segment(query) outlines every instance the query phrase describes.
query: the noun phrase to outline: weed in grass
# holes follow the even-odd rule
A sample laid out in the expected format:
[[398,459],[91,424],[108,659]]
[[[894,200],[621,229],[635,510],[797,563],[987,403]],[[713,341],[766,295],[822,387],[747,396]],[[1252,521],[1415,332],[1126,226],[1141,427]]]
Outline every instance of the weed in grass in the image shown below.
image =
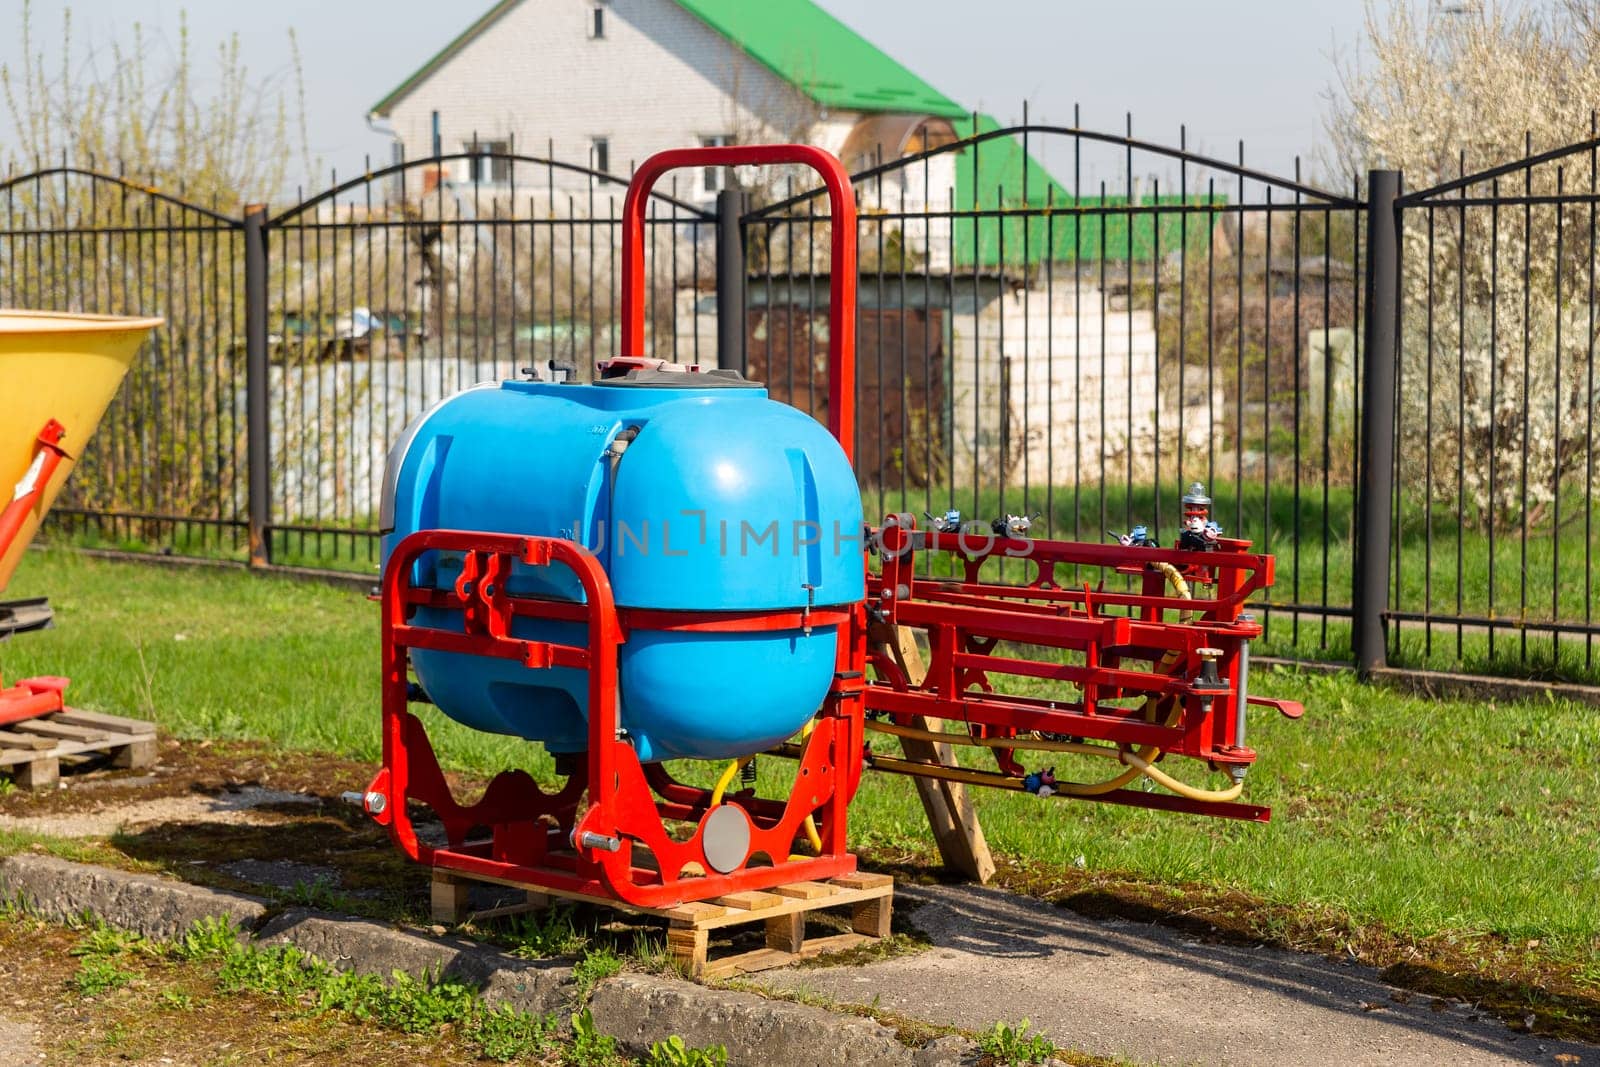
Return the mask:
[[[313,1005],[314,1013],[335,1012],[410,1035],[435,1033],[449,1026],[461,1027],[468,1041],[488,1058],[507,1061],[540,1049],[553,1030],[551,1022],[507,1007],[489,1008],[470,987],[432,974],[419,978],[398,970],[387,981],[376,975],[340,971],[292,946],[262,947],[240,943],[234,929],[226,921],[208,920],[194,924],[184,937],[167,948],[168,955],[181,960],[221,960],[218,987],[229,993],[255,993]],[[621,962],[613,953],[596,954],[588,968],[591,983],[620,968]]]
[[111,959],[101,956],[92,956],[85,959],[69,981],[71,988],[80,995],[87,997],[97,996],[128,984],[135,976],[132,972],[122,969]]
[[444,1026],[463,1022],[473,1013],[477,1000],[472,990],[460,983],[432,978],[418,979],[403,971],[394,971],[390,983],[360,986],[368,997],[367,1009],[374,1020],[392,1029],[411,1034],[434,1032]]
[[1014,1028],[1004,1022],[997,1022],[993,1029],[980,1035],[978,1040],[979,1050],[1003,1064],[1040,1064],[1052,1057],[1055,1050],[1053,1043],[1039,1033],[1029,1033],[1031,1021],[1024,1019]]
[[325,878],[317,878],[310,881],[298,880],[281,894],[282,900],[288,904],[329,911],[344,910],[345,896],[339,892],[331,881]]
[[587,953],[574,967],[573,971],[576,989],[577,1002],[581,1004],[586,1003],[600,982],[620,972],[624,964],[624,960],[608,947],[599,947]]
[[188,961],[223,958],[240,948],[238,931],[227,919],[217,916],[200,918],[188,928],[179,939],[168,946],[168,953],[177,959]]
[[145,939],[140,935],[100,924],[90,928],[70,951],[72,956],[87,957],[113,958],[146,947]]
[[511,916],[502,930],[496,932],[495,939],[507,945],[511,954],[521,958],[538,959],[557,957],[576,956],[588,946],[590,939],[579,931],[574,921],[574,909],[569,906],[557,906],[542,911]]
[[507,1062],[545,1052],[552,1042],[552,1027],[549,1020],[502,1005],[477,1011],[469,1030],[470,1039],[484,1057],[499,1062]]
[[220,987],[226,992],[256,992],[285,999],[295,999],[316,985],[318,963],[294,946],[283,945],[266,948],[242,947],[227,953],[223,958],[218,980]]
[[188,1012],[194,1009],[196,1005],[195,997],[178,989],[166,989],[160,995],[160,1005],[166,1009],[181,1012]]
[[567,1063],[572,1067],[620,1067],[625,1062],[619,1053],[614,1039],[598,1030],[589,1011],[586,1009],[571,1016],[572,1043],[568,1051]]
[[656,974],[672,972],[682,972],[684,968],[671,954],[664,937],[655,931],[637,930],[634,934],[633,945],[628,955],[636,967],[648,973]]
[[706,1048],[690,1047],[677,1035],[673,1035],[665,1041],[653,1043],[643,1063],[645,1067],[727,1067],[727,1052],[724,1046]]
[[383,980],[380,976],[349,971],[328,973],[317,984],[317,1007],[321,1010],[340,1011],[363,1020],[372,1020],[375,1014],[374,1006],[383,995]]

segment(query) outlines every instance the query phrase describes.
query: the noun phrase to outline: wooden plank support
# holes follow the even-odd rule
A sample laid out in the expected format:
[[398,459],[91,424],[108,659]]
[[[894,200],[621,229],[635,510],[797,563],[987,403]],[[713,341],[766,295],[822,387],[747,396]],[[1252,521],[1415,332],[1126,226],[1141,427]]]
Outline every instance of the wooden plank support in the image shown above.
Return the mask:
[[[975,809],[963,783],[917,777],[913,779],[944,863],[980,884],[987,884],[994,875],[996,868]],[[912,628],[896,626],[891,643],[887,633],[877,632],[873,636],[887,645],[892,657],[913,686],[921,684],[928,672]],[[952,767],[960,766],[952,745],[901,737],[900,742],[906,759],[918,762],[933,762]],[[911,722],[913,728],[926,731],[938,730],[938,724],[924,716],[915,716]]]
[[800,953],[804,945],[805,937],[806,912],[794,912],[789,914],[765,920],[765,940],[768,948],[782,952],[794,954]]
[[157,744],[154,735],[146,735],[113,749],[112,766],[122,769],[142,769],[155,765],[157,757]]
[[434,869],[430,890],[431,915],[435,922],[450,925],[458,924],[466,919],[469,908],[470,881],[440,870]]
[[692,979],[702,977],[706,970],[709,941],[709,930],[702,926],[686,926],[674,924],[667,930],[667,942],[670,955]]
[[[529,904],[497,909],[482,915],[505,914],[563,900],[575,900],[627,913],[667,919],[667,948],[676,965],[693,978],[710,978],[781,966],[826,953],[847,950],[889,935],[894,880],[888,875],[859,872],[823,882],[808,881],[787,884],[768,891],[737,891],[710,901],[693,901],[662,908],[632,906],[613,899],[436,867],[431,885],[434,920],[456,924],[467,917],[467,888],[475,882],[524,888]],[[710,960],[711,931],[760,923],[765,944],[762,948]],[[852,932],[807,940],[806,925],[811,911],[849,907]]]
[[105,730],[60,723],[47,719],[31,719],[12,724],[12,729],[17,732],[28,733],[70,741],[91,742],[102,742],[111,739],[111,734]]
[[15,775],[15,780],[18,786],[27,790],[40,790],[54,788],[59,780],[59,759],[53,755],[48,755],[19,765]]
[[99,728],[110,732],[137,735],[155,735],[157,726],[152,722],[122,717],[70,707],[52,716],[52,721],[84,727]]
[[0,731],[0,749],[17,749],[33,751],[47,749],[55,747],[55,740],[39,735],[20,734],[9,731]]

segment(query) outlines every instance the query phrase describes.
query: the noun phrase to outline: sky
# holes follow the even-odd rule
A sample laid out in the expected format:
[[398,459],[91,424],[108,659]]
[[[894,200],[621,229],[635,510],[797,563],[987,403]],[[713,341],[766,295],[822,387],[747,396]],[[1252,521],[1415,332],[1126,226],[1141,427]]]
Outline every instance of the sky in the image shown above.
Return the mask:
[[[1005,120],[1019,120],[1026,99],[1030,121],[1070,125],[1077,104],[1084,127],[1121,133],[1131,112],[1135,137],[1176,145],[1180,124],[1187,127],[1190,147],[1232,161],[1243,139],[1248,164],[1288,175],[1298,154],[1310,162],[1322,140],[1327,93],[1341,64],[1355,58],[1363,27],[1364,0],[1137,0],[983,0],[980,18],[969,0],[818,0],[824,7],[954,100]],[[276,0],[252,3],[212,0],[32,0],[35,39],[53,67],[58,63],[62,13],[70,8],[77,63],[105,62],[109,42],[130,40],[134,23],[140,23],[156,49],[176,53],[181,12],[187,14],[192,49],[202,74],[215,70],[214,48],[237,31],[243,58],[253,77],[276,87],[293,81],[289,30],[297,34],[303,69],[310,149],[327,172],[358,173],[367,157],[387,161],[389,142],[366,125],[367,110],[490,5],[490,0]],[[16,0],[5,0],[0,15],[0,63],[14,66],[21,57]],[[16,143],[9,117],[0,114],[0,138]]]

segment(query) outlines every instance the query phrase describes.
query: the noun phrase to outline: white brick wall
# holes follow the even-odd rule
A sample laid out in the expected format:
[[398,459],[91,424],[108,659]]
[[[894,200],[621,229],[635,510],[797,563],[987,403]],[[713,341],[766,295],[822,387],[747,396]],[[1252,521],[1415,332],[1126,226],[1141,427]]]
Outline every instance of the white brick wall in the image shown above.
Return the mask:
[[[1109,306],[1098,291],[1085,288],[1078,295],[1076,316],[1072,292],[1055,291],[1053,303],[1045,290],[1010,291],[985,303],[974,318],[971,299],[959,303],[952,317],[951,386],[954,405],[954,466],[958,482],[970,479],[974,469],[991,478],[1002,464],[1001,407],[1009,405],[1010,461],[1016,473],[1026,465],[1033,482],[1043,485],[1048,471],[1058,480],[1099,476],[1103,452],[1108,469],[1120,471],[1131,461],[1136,477],[1149,475],[1154,467],[1157,421],[1156,331],[1151,311]],[[1202,447],[1212,431],[1203,392],[1192,387],[1183,414],[1185,447]],[[1177,413],[1164,398],[1160,414],[1161,454],[1170,458],[1176,446]],[[1002,391],[1002,362],[1010,359],[1009,390]],[[1221,397],[1214,397],[1211,409],[1221,411]]]

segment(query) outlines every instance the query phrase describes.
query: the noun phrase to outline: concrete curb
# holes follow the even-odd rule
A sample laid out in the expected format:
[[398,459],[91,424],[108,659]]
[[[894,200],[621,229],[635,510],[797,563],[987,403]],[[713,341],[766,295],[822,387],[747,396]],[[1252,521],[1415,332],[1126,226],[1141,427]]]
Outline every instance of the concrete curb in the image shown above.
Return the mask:
[[638,974],[623,974],[606,981],[595,992],[589,1006],[598,1029],[616,1038],[628,1052],[645,1053],[653,1043],[677,1034],[690,1046],[726,1046],[730,1064],[759,1064],[763,1067],[816,1067],[820,1065],[849,1064],[864,1067],[956,1067],[971,1048],[970,1042],[937,1041],[918,1051],[899,1044],[892,1030],[872,1020],[793,1003],[768,999],[755,994],[704,988],[683,981]]
[[55,921],[69,921],[89,912],[111,925],[157,939],[170,940],[181,936],[198,920],[216,917],[226,918],[242,929],[254,928],[267,915],[268,902],[251,896],[195,886],[165,878],[81,864],[37,854],[19,854],[0,859],[0,886],[8,899],[20,897],[39,915]]
[[555,961],[524,961],[463,938],[425,936],[366,919],[333,916],[304,909],[292,909],[270,920],[256,936],[264,944],[290,944],[341,969],[388,976],[398,970],[417,975],[432,973],[479,987],[488,1002],[509,1004],[519,1010],[541,1015],[559,1011],[571,1003],[575,990],[572,967]]
[[[375,921],[292,908],[268,920],[268,901],[164,878],[83,864],[31,853],[0,858],[0,887],[8,898],[20,898],[41,916],[61,922],[91,913],[108,924],[159,939],[176,939],[199,919],[224,917],[263,944],[290,944],[337,967],[384,975],[397,971],[442,974],[479,987],[486,1000],[540,1015],[572,1010],[576,990],[572,967],[553,961],[526,961],[461,938],[432,937]],[[747,993],[707,988],[678,979],[623,973],[600,984],[589,1003],[597,1028],[634,1053],[646,1053],[651,1044],[677,1034],[690,1046],[726,1046],[730,1064],[763,1067],[960,1067],[978,1062],[976,1045],[960,1037],[943,1037],[916,1051],[901,1044],[891,1029],[869,1019]]]

